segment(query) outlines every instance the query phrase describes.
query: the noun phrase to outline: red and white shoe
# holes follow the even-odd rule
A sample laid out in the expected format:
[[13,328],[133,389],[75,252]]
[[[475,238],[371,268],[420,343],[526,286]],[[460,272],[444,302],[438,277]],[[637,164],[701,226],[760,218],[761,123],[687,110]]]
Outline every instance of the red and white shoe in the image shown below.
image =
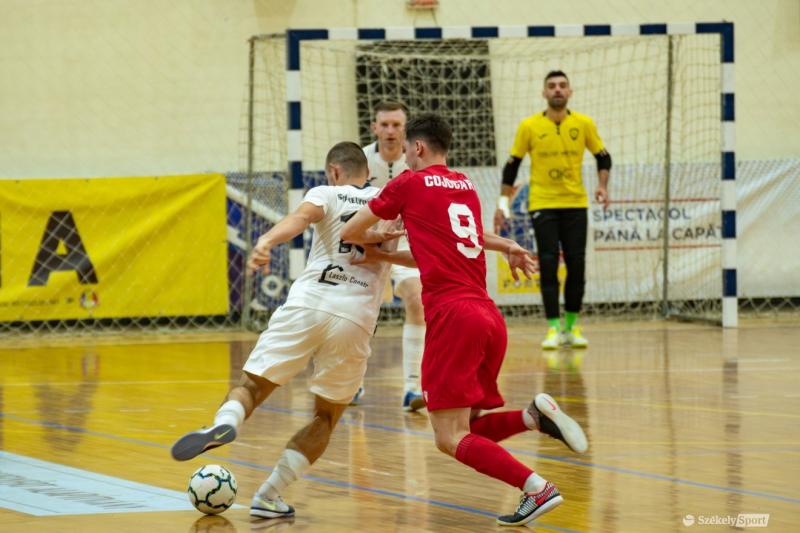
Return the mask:
[[526,524],[558,506],[563,502],[563,498],[554,484],[548,481],[543,489],[539,493],[525,492],[523,493],[516,511],[510,515],[499,516],[496,520],[499,525],[508,526],[517,526]]

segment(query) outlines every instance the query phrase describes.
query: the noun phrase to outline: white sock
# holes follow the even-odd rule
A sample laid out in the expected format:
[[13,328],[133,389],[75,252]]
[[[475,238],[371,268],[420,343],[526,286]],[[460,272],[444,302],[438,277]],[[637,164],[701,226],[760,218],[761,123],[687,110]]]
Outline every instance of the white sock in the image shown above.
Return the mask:
[[218,410],[214,419],[214,425],[223,424],[227,424],[232,426],[237,430],[245,418],[245,410],[243,404],[236,400],[227,400]]
[[537,422],[529,412],[527,409],[522,409],[522,417],[524,425],[530,430],[538,430]]
[[309,468],[310,464],[307,458],[301,453],[295,450],[286,448],[283,452],[269,477],[260,487],[257,492],[258,496],[272,500],[276,499],[285,488],[302,476],[305,471]]
[[523,487],[523,491],[531,493],[537,493],[544,489],[547,482],[546,480],[534,472],[527,479]]
[[420,392],[420,384],[421,362],[424,349],[424,342],[426,329],[426,325],[418,325],[405,323],[403,327],[402,341],[403,363],[404,381],[405,391]]

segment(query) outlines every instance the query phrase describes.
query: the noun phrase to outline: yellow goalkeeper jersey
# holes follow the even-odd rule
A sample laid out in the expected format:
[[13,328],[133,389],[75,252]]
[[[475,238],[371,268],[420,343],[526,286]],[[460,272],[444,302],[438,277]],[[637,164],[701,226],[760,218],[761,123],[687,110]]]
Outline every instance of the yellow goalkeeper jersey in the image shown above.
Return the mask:
[[526,154],[530,155],[531,165],[529,195],[529,210],[534,211],[539,209],[588,207],[588,197],[583,182],[581,172],[584,150],[588,148],[592,154],[597,154],[604,150],[604,145],[598,134],[593,120],[588,116],[568,110],[565,119],[558,125],[541,112],[524,119],[519,124],[511,152],[512,156],[522,159]]

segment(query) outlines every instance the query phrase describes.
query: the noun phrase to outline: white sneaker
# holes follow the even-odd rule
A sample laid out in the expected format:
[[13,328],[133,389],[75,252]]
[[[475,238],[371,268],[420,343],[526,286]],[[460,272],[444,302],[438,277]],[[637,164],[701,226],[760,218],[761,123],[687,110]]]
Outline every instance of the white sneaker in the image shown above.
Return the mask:
[[547,333],[546,337],[541,343],[541,347],[546,350],[558,349],[561,339],[558,329],[554,327],[549,327]]
[[293,507],[285,503],[280,496],[273,500],[260,496],[257,492],[253,497],[250,510],[250,516],[262,518],[276,518],[294,516],[295,511]]
[[582,336],[581,330],[579,326],[574,326],[571,331],[566,331],[562,334],[563,336],[563,344],[577,348],[584,348],[588,347],[588,340]]

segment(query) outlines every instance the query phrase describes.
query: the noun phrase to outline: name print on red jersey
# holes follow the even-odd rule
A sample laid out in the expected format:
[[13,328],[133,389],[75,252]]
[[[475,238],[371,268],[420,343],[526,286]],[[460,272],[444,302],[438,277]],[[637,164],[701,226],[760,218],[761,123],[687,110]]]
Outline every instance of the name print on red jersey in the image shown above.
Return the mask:
[[469,179],[454,180],[437,175],[426,175],[424,177],[425,187],[441,187],[449,189],[471,190],[475,190],[475,187]]

